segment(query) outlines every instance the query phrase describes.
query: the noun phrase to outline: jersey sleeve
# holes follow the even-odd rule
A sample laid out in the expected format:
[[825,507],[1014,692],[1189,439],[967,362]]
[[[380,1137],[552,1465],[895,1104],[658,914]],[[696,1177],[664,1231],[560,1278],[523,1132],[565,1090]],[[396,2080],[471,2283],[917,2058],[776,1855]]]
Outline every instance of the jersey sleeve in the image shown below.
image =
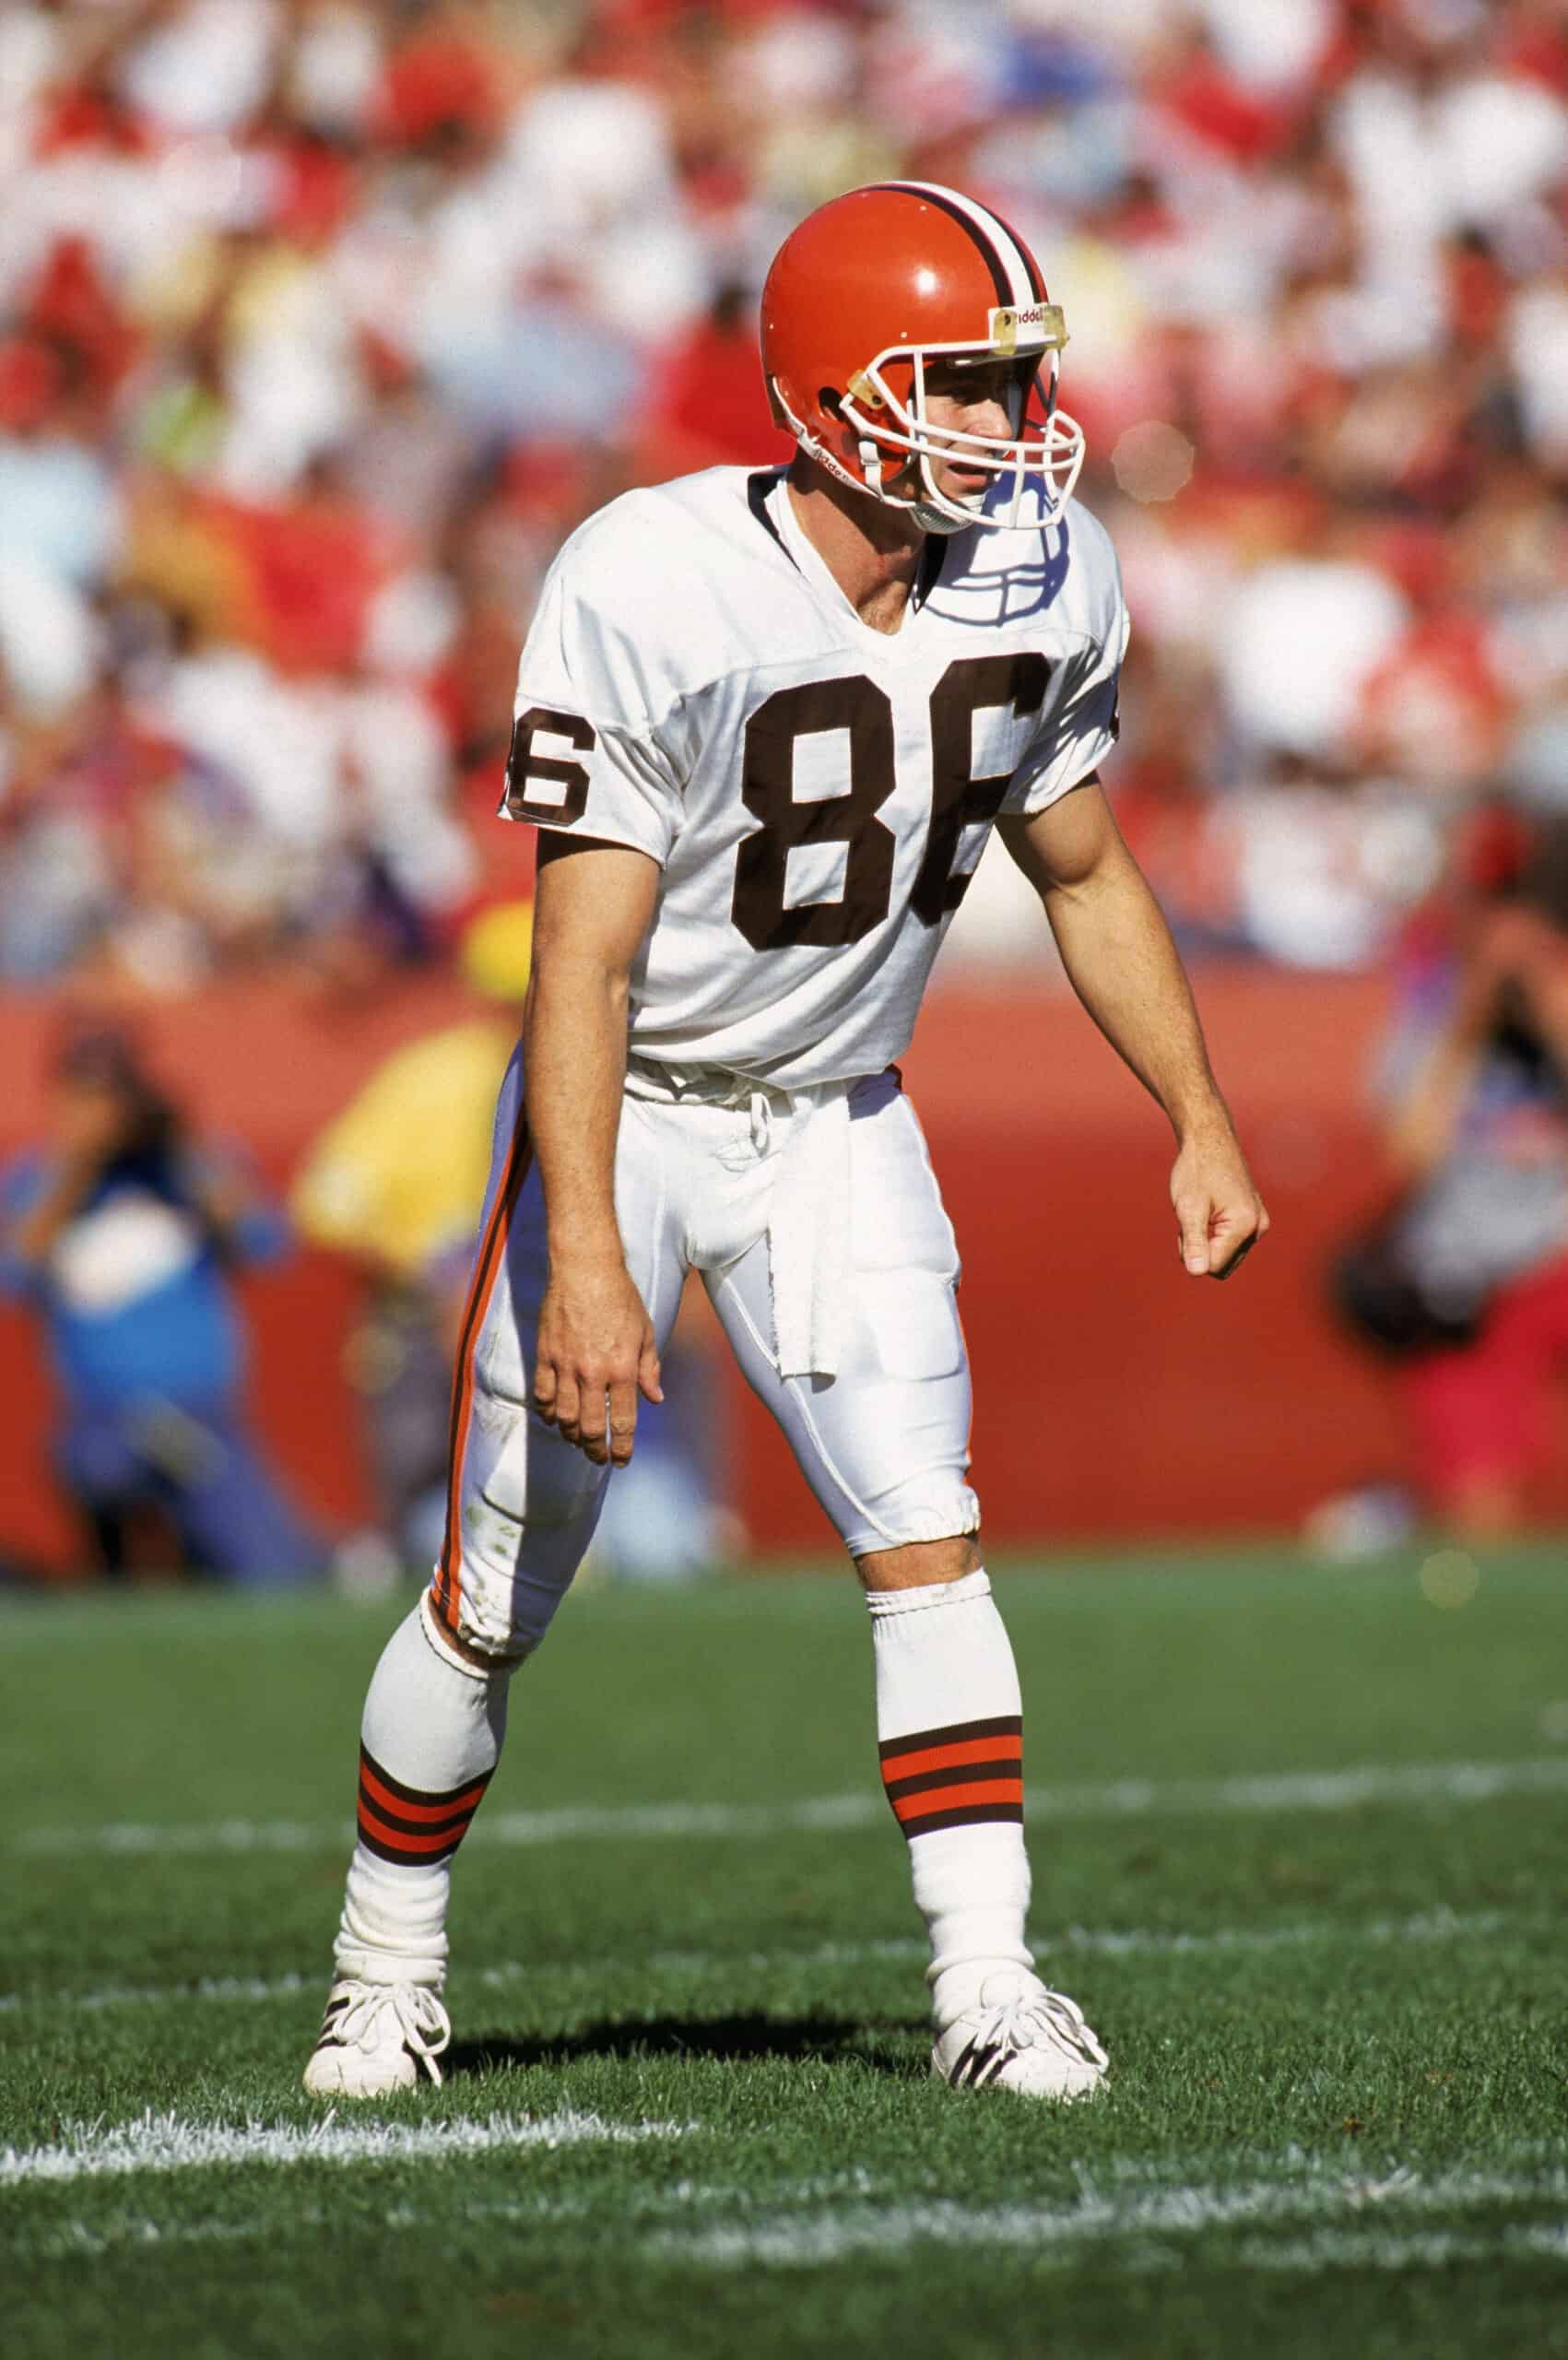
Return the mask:
[[631,846],[666,862],[684,815],[679,785],[648,713],[647,683],[634,631],[612,617],[570,543],[550,571],[523,652],[501,815],[507,818]]
[[1118,732],[1118,695],[1121,667],[1129,633],[1129,621],[1117,583],[1114,613],[1103,639],[1091,642],[1064,665],[1053,693],[1047,700],[1041,727],[1013,777],[1001,808],[1006,814],[1026,817],[1039,814],[1093,774],[1114,745]]

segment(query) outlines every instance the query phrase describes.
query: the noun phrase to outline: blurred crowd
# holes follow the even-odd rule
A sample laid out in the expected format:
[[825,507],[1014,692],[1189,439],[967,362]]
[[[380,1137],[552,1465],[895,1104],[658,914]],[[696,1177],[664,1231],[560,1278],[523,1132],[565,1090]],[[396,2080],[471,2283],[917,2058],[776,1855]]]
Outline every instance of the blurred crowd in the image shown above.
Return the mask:
[[[1548,809],[1568,791],[1568,0],[9,0],[0,14],[0,981],[179,993],[233,967],[286,958],[350,987],[442,955],[485,906],[527,890],[528,832],[491,826],[519,645],[550,555],[578,519],[625,486],[710,464],[778,459],[755,361],[754,300],[771,251],[802,212],[846,185],[896,172],[963,184],[1019,222],[1068,315],[1064,400],[1090,437],[1084,492],[1116,535],[1136,626],[1116,789],[1123,819],[1185,943],[1332,969],[1373,962],[1438,877],[1452,820],[1489,791]],[[1002,879],[970,897],[956,956],[1020,955]]]

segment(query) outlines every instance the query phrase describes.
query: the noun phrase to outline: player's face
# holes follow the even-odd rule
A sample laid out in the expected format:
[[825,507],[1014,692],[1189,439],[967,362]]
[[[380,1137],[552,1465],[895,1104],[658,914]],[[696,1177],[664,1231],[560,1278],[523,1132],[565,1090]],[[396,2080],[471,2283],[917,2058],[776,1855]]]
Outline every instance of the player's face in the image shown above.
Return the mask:
[[110,1083],[75,1077],[61,1079],[54,1092],[54,1136],[62,1150],[85,1160],[106,1159],[119,1149],[130,1126],[130,1108],[125,1091]]
[[[929,424],[941,429],[1004,440],[1014,438],[1020,430],[1032,369],[1024,370],[1014,360],[936,359],[926,364],[925,411]],[[929,461],[935,486],[944,496],[963,502],[978,499],[995,478],[987,471],[949,456]]]

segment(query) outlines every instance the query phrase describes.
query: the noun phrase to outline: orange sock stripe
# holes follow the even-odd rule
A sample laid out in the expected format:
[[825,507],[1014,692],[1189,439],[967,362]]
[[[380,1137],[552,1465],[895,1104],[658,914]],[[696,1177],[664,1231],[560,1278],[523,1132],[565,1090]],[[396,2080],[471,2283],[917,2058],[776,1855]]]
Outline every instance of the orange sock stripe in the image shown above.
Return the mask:
[[892,1808],[901,1823],[950,1810],[969,1811],[990,1805],[1008,1805],[1020,1810],[1024,1794],[1020,1777],[1004,1777],[987,1782],[973,1782],[925,1789],[917,1793],[892,1800]]
[[360,1835],[378,1848],[401,1858],[425,1858],[455,1849],[467,1831],[473,1815],[471,1811],[443,1828],[415,1834],[384,1821],[362,1797],[357,1812]]
[[485,1793],[489,1781],[486,1777],[446,1797],[419,1800],[399,1791],[377,1772],[367,1757],[361,1756],[360,1788],[371,1804],[397,1820],[430,1823],[448,1821],[465,1811],[471,1816]]
[[973,1764],[994,1761],[999,1764],[1022,1761],[1022,1733],[1012,1736],[976,1739],[961,1743],[926,1746],[907,1753],[890,1753],[882,1758],[880,1773],[887,1783],[933,1771],[954,1769]]
[[381,1809],[362,1790],[358,1800],[358,1819],[362,1833],[368,1826],[386,1841],[422,1847],[433,1838],[455,1845],[466,1832],[475,1813],[471,1811],[450,1813],[439,1823],[416,1824]]
[[940,1769],[909,1777],[890,1778],[884,1785],[889,1800],[896,1806],[911,1795],[922,1795],[954,1786],[976,1787],[999,1780],[1021,1782],[1021,1764],[1003,1759]]
[[448,1837],[438,1847],[409,1847],[403,1838],[379,1835],[372,1826],[361,1819],[357,1831],[358,1845],[390,1865],[407,1868],[423,1868],[436,1866],[454,1854],[462,1839],[460,1833]]
[[525,1107],[520,1102],[517,1123],[504,1174],[477,1260],[465,1309],[454,1374],[449,1438],[447,1511],[442,1554],[432,1587],[432,1602],[439,1620],[455,1635],[458,1626],[458,1598],[461,1552],[460,1511],[462,1477],[473,1390],[475,1351],[504,1254],[505,1235],[533,1159]]

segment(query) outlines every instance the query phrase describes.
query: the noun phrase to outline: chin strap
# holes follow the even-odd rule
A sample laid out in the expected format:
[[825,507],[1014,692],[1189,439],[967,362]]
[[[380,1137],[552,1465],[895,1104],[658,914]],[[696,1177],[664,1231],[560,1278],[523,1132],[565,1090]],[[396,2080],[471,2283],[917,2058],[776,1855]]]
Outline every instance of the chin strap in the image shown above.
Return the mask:
[[[881,447],[871,436],[861,434],[857,449],[864,478],[858,478],[812,433],[808,426],[796,415],[774,378],[771,384],[781,414],[801,450],[852,489],[911,514],[923,531],[949,537],[977,524],[988,524],[980,502],[973,514],[940,503],[931,497],[902,497],[886,488],[887,461]],[[925,481],[925,454],[912,453],[902,457],[895,475],[914,459]],[[857,423],[852,413],[846,422]]]
[[943,537],[952,537],[963,530],[973,521],[920,501],[906,503],[910,514],[922,530],[928,534]]

